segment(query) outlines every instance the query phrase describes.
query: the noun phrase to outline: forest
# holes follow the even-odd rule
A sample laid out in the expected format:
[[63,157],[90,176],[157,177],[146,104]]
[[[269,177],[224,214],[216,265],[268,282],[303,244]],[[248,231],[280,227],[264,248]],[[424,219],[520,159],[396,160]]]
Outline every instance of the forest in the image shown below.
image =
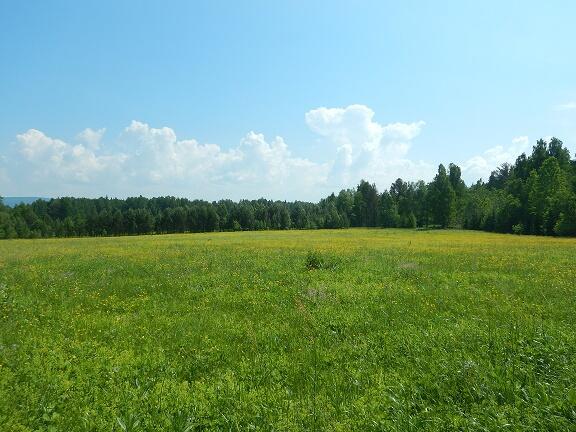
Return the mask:
[[379,192],[376,185],[362,180],[355,189],[342,190],[323,199],[317,203],[274,201],[264,199],[239,201],[223,200],[213,202],[172,197],[145,198],[141,196],[124,199],[106,198],[93,199],[64,197],[19,205],[11,208],[0,203],[0,239],[97,236],[253,230],[304,229],[363,227],[456,228],[506,233],[564,236],[576,236],[576,160],[571,160],[569,151],[559,139],[538,140],[530,155],[521,154],[513,164],[504,164],[493,171],[486,182],[480,180],[468,187],[461,178],[461,170],[456,164],[440,165],[434,178],[429,184],[423,181],[411,182],[398,179],[385,191]]

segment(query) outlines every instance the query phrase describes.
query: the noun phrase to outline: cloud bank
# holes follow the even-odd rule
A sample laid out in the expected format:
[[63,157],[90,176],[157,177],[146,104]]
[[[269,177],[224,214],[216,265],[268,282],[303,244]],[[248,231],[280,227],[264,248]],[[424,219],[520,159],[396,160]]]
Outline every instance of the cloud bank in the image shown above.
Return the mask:
[[[354,187],[362,178],[374,182],[383,190],[398,177],[408,180],[431,180],[438,165],[410,158],[410,150],[425,127],[425,121],[382,123],[375,121],[375,112],[365,105],[352,105],[339,108],[320,107],[305,113],[305,123],[326,149],[319,162],[295,153],[281,136],[269,138],[253,130],[241,138],[236,146],[224,148],[216,144],[199,142],[191,138],[182,138],[170,127],[155,127],[135,119],[115,137],[110,138],[105,129],[84,129],[71,142],[49,136],[35,128],[16,136],[17,149],[12,161],[0,154],[0,179],[4,185],[11,185],[14,195],[74,196],[94,196],[173,195],[207,199],[233,198],[256,198],[316,200],[342,188]],[[504,162],[513,162],[518,155],[529,148],[528,137],[517,137],[507,146],[497,146],[460,163],[466,180],[473,181],[481,177],[486,179],[494,168]]]

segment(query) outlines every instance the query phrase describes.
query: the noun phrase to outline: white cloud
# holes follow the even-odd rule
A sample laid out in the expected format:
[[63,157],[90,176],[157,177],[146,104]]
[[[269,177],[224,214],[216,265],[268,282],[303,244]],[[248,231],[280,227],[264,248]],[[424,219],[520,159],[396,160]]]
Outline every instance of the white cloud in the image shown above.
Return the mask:
[[[0,158],[0,179],[3,185],[8,185],[8,176],[23,192],[48,196],[69,194],[82,196],[115,195],[175,195],[210,199],[229,198],[259,198],[316,200],[338,190],[356,186],[362,178],[376,183],[382,191],[398,177],[408,180],[431,180],[435,174],[438,161],[429,162],[415,160],[409,156],[410,149],[426,124],[422,121],[381,124],[374,119],[375,113],[365,105],[352,105],[342,108],[318,108],[305,113],[305,123],[319,136],[325,147],[322,160],[314,161],[295,153],[282,137],[267,138],[262,134],[252,131],[245,135],[235,147],[223,148],[218,145],[179,138],[174,130],[168,127],[155,128],[143,122],[133,121],[106,147],[102,142],[106,129],[86,129],[77,135],[74,144],[48,136],[34,128],[16,136],[21,158],[12,158],[10,165]],[[492,171],[504,162],[513,163],[519,154],[530,149],[529,137],[521,136],[512,139],[510,145],[493,147],[460,163],[465,180],[469,182],[482,178],[486,180]]]
[[527,136],[519,136],[512,139],[510,145],[506,146],[496,146],[488,149],[481,155],[474,156],[466,161],[461,165],[463,176],[468,182],[474,182],[481,178],[486,181],[489,177],[492,171],[504,163],[513,163],[521,153],[525,152],[530,149],[530,143]]
[[399,176],[412,180],[419,178],[429,178],[433,166],[424,162],[415,162],[406,157],[412,145],[412,141],[419,135],[426,122],[421,121],[410,123],[392,123],[384,125],[374,121],[374,113],[369,107],[362,105],[351,105],[344,108],[320,108],[309,111],[305,116],[306,122],[311,129],[335,145],[337,149],[337,155],[331,175],[330,183],[338,187],[352,186],[362,178],[378,183],[381,187],[385,187]]
[[351,105],[345,108],[327,108],[323,107],[309,111],[305,116],[306,122],[313,131],[323,136],[330,138],[337,144],[341,146],[354,146],[359,145],[366,148],[373,148],[378,146],[382,138],[383,133],[383,129],[381,125],[373,121],[374,112],[369,108],[363,105]]
[[56,177],[70,181],[89,182],[94,180],[96,176],[110,170],[116,169],[125,161],[126,156],[122,154],[106,155],[97,155],[94,150],[87,147],[82,144],[72,145],[61,140],[48,137],[43,132],[30,128],[27,132],[17,135],[21,153],[28,162],[34,166],[36,176],[41,180]]
[[104,134],[105,134],[106,130],[105,128],[97,129],[99,130],[95,130],[88,128],[81,132],[77,135],[77,139],[82,143],[86,145],[89,149],[96,150],[100,148],[100,143]]
[[171,127],[156,128],[136,120],[131,122],[116,139],[114,145],[106,148],[102,142],[106,129],[85,129],[76,136],[76,145],[48,136],[39,130],[31,129],[17,136],[17,140],[25,171],[31,173],[31,192],[47,195],[153,195],[170,194],[211,199],[224,198],[257,198],[263,196],[271,198],[316,200],[327,194],[345,187],[353,187],[363,178],[376,183],[383,189],[399,176],[411,180],[431,178],[434,172],[433,166],[425,162],[413,161],[407,157],[413,141],[421,132],[425,122],[379,124],[374,119],[374,111],[363,105],[351,105],[344,108],[320,108],[306,112],[305,119],[308,126],[329,145],[323,160],[316,162],[294,153],[281,136],[269,140],[262,134],[251,131],[234,147],[225,149],[215,144],[203,144],[193,139],[181,139]]
[[308,188],[325,184],[327,178],[329,166],[325,163],[319,164],[304,158],[294,157],[282,137],[276,137],[270,142],[266,141],[264,135],[253,132],[249,132],[242,141],[239,149],[242,153],[242,164],[236,164],[231,175],[238,181],[250,181],[265,184],[272,184],[282,187],[287,187]]
[[327,166],[323,164],[317,164],[306,159],[293,157],[285,141],[280,136],[268,143],[262,134],[251,132],[245,136],[237,147],[226,150],[215,144],[200,144],[194,139],[179,140],[172,128],[153,128],[142,122],[134,121],[125,130],[121,140],[132,156],[126,163],[126,173],[135,180],[147,179],[155,183],[187,188],[188,192],[196,192],[199,187],[213,197],[255,198],[264,195],[276,197],[298,197],[298,192],[308,192],[310,187],[321,184],[325,181]]
[[[266,197],[277,199],[295,199],[316,200],[342,188],[354,187],[362,179],[375,182],[382,191],[398,177],[408,180],[432,180],[439,161],[419,161],[410,157],[409,152],[425,125],[424,121],[383,123],[376,122],[374,112],[365,105],[352,105],[342,108],[318,108],[305,113],[305,121],[309,128],[318,135],[326,148],[320,161],[313,161],[295,153],[282,137],[267,138],[262,134],[252,131],[245,135],[236,146],[225,148],[218,145],[180,138],[171,127],[155,128],[143,122],[133,121],[107,146],[102,142],[106,129],[86,129],[77,135],[74,143],[51,137],[34,128],[17,136],[18,155],[12,155],[9,163],[0,156],[0,180],[3,185],[13,185],[26,193],[50,196],[67,194],[74,195],[175,195],[210,199],[229,198],[233,199]],[[517,136],[507,145],[493,147],[460,163],[465,181],[474,182],[480,178],[487,180],[491,172],[505,162],[513,163],[520,153],[530,151],[529,137]]]
[[318,188],[325,185],[329,167],[329,163],[316,163],[304,158],[293,156],[288,146],[280,136],[268,142],[262,134],[249,132],[235,148],[223,149],[215,144],[201,144],[193,139],[179,139],[174,130],[168,127],[156,128],[140,121],[133,121],[119,136],[115,152],[107,153],[100,142],[105,130],[86,129],[75,138],[82,143],[74,145],[60,139],[52,138],[37,130],[31,129],[17,136],[20,154],[34,180],[31,186],[38,193],[49,195],[73,194],[78,195],[150,195],[171,194],[211,199],[224,198],[257,198],[263,196],[284,199],[317,199]]
[[180,180],[208,175],[209,176],[219,169],[232,161],[240,159],[242,155],[236,150],[224,151],[216,144],[200,144],[195,140],[191,139],[185,140],[178,140],[175,131],[169,127],[153,128],[143,122],[133,121],[125,130],[121,139],[123,143],[129,150],[131,156],[128,162],[127,173],[134,177],[146,177],[155,182],[160,182],[168,180]]
[[572,110],[576,109],[576,101],[571,101],[569,102],[557,105],[555,108],[556,110],[561,111]]

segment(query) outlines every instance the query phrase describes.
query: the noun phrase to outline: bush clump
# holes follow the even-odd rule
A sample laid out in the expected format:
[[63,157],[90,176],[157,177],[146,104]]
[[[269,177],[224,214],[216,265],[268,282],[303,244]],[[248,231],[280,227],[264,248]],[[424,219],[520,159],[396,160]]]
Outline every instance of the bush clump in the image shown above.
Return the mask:
[[307,255],[305,261],[305,266],[307,270],[312,270],[325,268],[326,262],[323,256],[319,252],[315,251],[310,251]]
[[305,266],[307,270],[312,270],[325,269],[332,270],[336,268],[339,264],[341,260],[336,257],[332,256],[327,256],[317,251],[310,251],[307,255],[305,261]]

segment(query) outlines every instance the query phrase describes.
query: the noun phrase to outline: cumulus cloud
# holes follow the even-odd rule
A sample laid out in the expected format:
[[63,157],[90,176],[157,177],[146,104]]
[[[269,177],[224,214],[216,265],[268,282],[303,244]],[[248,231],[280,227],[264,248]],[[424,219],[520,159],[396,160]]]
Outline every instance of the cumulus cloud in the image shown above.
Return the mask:
[[337,144],[341,146],[361,146],[365,148],[373,148],[378,146],[382,138],[383,133],[383,129],[381,125],[373,121],[374,113],[371,109],[363,105],[351,105],[345,108],[327,108],[323,107],[312,110],[306,113],[305,117],[307,125],[315,132],[331,139]]
[[100,143],[104,134],[105,134],[106,130],[107,129],[103,128],[96,130],[88,128],[81,132],[77,135],[77,139],[82,143],[89,149],[96,150],[100,148]]
[[248,133],[235,148],[225,150],[215,144],[201,144],[193,139],[179,140],[172,128],[153,128],[142,122],[134,121],[124,131],[121,140],[132,156],[127,162],[126,169],[127,174],[136,179],[148,178],[151,182],[176,185],[201,186],[205,190],[211,190],[220,197],[256,197],[265,194],[279,197],[283,195],[297,196],[298,191],[306,190],[324,182],[326,166],[303,158],[294,157],[282,138],[278,137],[268,142],[264,135],[253,132]]
[[325,184],[329,166],[325,163],[316,163],[306,159],[293,156],[287,145],[282,137],[276,137],[268,142],[263,134],[250,132],[242,140],[239,149],[243,157],[243,164],[236,164],[231,175],[237,181],[254,181],[283,186],[295,184],[305,188]]
[[127,165],[127,173],[131,176],[145,177],[155,182],[160,182],[168,180],[182,180],[188,178],[196,178],[200,176],[210,176],[229,163],[235,160],[241,159],[242,155],[236,150],[224,151],[216,144],[199,144],[195,139],[178,140],[175,131],[169,127],[154,128],[145,123],[133,121],[125,130],[121,139],[131,155]]
[[[7,163],[0,158],[0,180],[4,186],[10,177],[14,185],[19,184],[19,190],[33,194],[51,196],[67,194],[76,195],[176,195],[209,199],[230,198],[259,198],[316,200],[339,189],[353,187],[362,179],[374,182],[382,189],[386,188],[398,177],[408,180],[431,180],[435,173],[438,161],[428,162],[410,158],[410,150],[425,126],[424,121],[381,123],[375,120],[375,113],[366,105],[352,105],[341,108],[317,108],[305,113],[305,122],[324,145],[322,161],[315,161],[296,154],[281,136],[269,138],[251,130],[234,146],[224,148],[216,144],[202,143],[190,138],[180,138],[171,127],[153,127],[146,123],[134,120],[122,132],[107,143],[103,142],[106,129],[85,129],[76,136],[73,143],[51,137],[36,129],[31,129],[17,136],[19,158]],[[467,181],[475,181],[479,178],[487,179],[493,169],[506,162],[513,163],[519,154],[530,149],[529,137],[519,135],[506,146],[496,146],[459,164]],[[20,177],[20,172],[25,172],[27,177]]]
[[81,182],[87,182],[94,180],[96,176],[105,172],[119,168],[127,158],[124,154],[102,155],[96,154],[94,150],[82,144],[72,145],[58,139],[54,139],[35,129],[30,129],[24,133],[17,135],[17,140],[20,145],[20,150],[25,159],[33,166],[35,175],[41,179],[45,178],[58,177],[62,179]]
[[[114,195],[155,194],[173,194],[206,198],[257,198],[261,196],[290,199],[315,199],[319,188],[325,185],[329,167],[329,163],[316,163],[304,158],[294,156],[282,138],[277,137],[269,141],[261,134],[250,132],[232,149],[224,149],[215,144],[202,144],[193,139],[179,139],[174,130],[168,127],[155,128],[143,122],[132,121],[118,137],[114,152],[108,152],[100,143],[105,130],[86,129],[76,136],[77,144],[71,144],[63,140],[50,137],[38,130],[31,129],[17,136],[19,152],[36,182],[36,190],[40,187],[45,194],[109,194]],[[75,190],[62,186],[76,184]],[[44,192],[50,187],[58,192]]]
[[472,182],[481,178],[487,180],[493,170],[504,163],[513,163],[520,154],[529,150],[530,144],[528,136],[519,136],[512,139],[510,144],[506,146],[496,146],[488,149],[481,155],[474,156],[466,161],[461,166],[464,178],[468,181]]
[[141,193],[149,195],[170,194],[208,198],[256,198],[261,196],[284,199],[316,199],[344,187],[353,187],[363,178],[385,187],[399,176],[408,179],[430,178],[434,171],[433,166],[425,162],[413,161],[407,157],[413,141],[422,131],[424,121],[382,124],[374,120],[375,113],[365,105],[351,105],[343,108],[317,108],[306,113],[305,122],[327,145],[328,149],[322,161],[316,162],[294,153],[282,137],[267,138],[262,134],[252,131],[245,135],[235,147],[223,148],[216,144],[200,143],[193,139],[182,139],[169,127],[153,127],[146,123],[134,120],[122,132],[108,148],[102,142],[107,129],[85,129],[75,137],[75,143],[51,137],[36,129],[31,129],[17,136],[20,154],[31,177],[36,180],[34,192],[49,195],[71,194],[80,195],[132,195]]
[[340,186],[348,186],[362,178],[382,184],[389,184],[400,175],[407,179],[425,178],[429,177],[433,166],[421,161],[413,161],[407,158],[413,140],[418,136],[425,125],[423,121],[404,123],[399,122],[382,125],[374,120],[375,112],[365,105],[351,105],[344,108],[329,108],[323,107],[309,111],[305,117],[307,125],[314,131],[335,145],[337,149],[337,155],[331,175],[331,183]]

